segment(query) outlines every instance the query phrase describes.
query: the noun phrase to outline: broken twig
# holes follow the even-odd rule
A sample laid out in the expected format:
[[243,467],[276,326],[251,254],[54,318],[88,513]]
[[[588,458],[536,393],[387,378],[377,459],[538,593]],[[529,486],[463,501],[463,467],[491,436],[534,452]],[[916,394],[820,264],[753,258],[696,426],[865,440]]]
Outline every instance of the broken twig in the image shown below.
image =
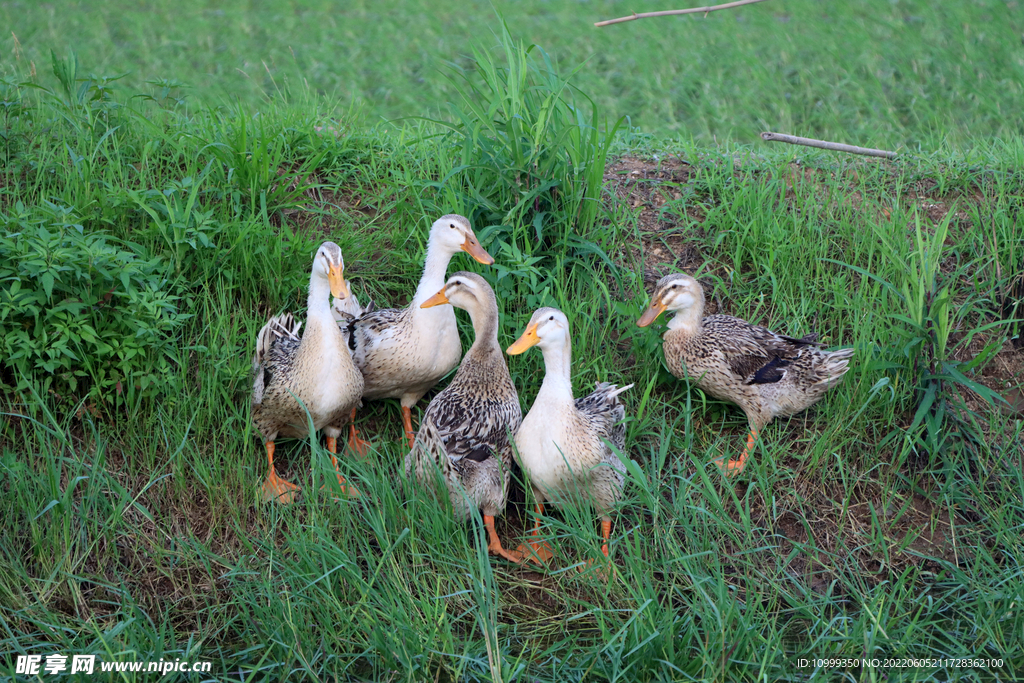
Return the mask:
[[895,152],[850,145],[770,132],[761,132],[761,138],[766,141],[775,141],[824,149],[868,156],[879,157],[894,159],[899,155]]
[[701,13],[705,15],[714,11],[732,8],[765,1],[766,0],[739,0],[734,2],[713,6],[676,10],[659,11],[640,13],[633,13],[632,15],[615,19],[596,22],[594,26],[599,27],[631,21],[638,19],[665,16]]

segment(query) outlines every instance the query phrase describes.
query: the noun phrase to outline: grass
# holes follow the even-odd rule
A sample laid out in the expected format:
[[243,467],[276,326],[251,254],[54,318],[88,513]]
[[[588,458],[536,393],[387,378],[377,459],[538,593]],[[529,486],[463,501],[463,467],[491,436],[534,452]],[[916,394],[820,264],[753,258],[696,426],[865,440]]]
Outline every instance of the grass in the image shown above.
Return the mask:
[[[813,132],[864,131],[864,145],[940,141],[944,149],[890,164],[801,150],[708,143],[712,118],[726,130],[753,130],[775,101],[793,121],[806,120],[803,106],[763,87],[747,87],[726,60],[702,97],[684,97],[697,110],[681,139],[654,138],[629,127],[609,137],[618,113],[652,110],[592,77],[615,68],[595,57],[573,78],[511,38],[528,30],[497,31],[505,50],[457,58],[452,81],[429,80],[454,106],[395,109],[435,119],[371,126],[303,89],[261,102],[235,80],[236,104],[215,109],[136,97],[143,73],[112,84],[82,75],[109,65],[82,30],[81,62],[43,59],[27,30],[46,10],[32,7],[15,25],[23,51],[4,66],[4,155],[0,186],[4,401],[0,426],[0,511],[8,527],[0,542],[0,650],[16,654],[93,653],[105,660],[212,660],[214,680],[978,680],[1014,680],[1024,673],[1022,421],[983,400],[1019,380],[1022,362],[997,314],[1022,257],[1019,214],[1024,153],[1015,117],[985,116],[1020,97],[1011,84],[966,98],[959,54],[928,33],[991,10],[978,2],[922,15],[920,40],[891,41],[869,56],[841,60],[867,100],[886,49],[938,54],[920,88],[948,87],[962,95],[901,120],[866,109],[861,122],[823,115]],[[558,305],[572,323],[576,393],[604,380],[637,385],[626,395],[629,481],[612,535],[613,578],[575,570],[600,544],[592,512],[567,508],[549,516],[546,531],[560,556],[549,572],[515,567],[486,558],[481,524],[461,525],[394,475],[403,454],[397,404],[377,402],[360,412],[360,426],[376,446],[367,459],[341,458],[344,472],[365,495],[358,502],[333,500],[329,458],[319,443],[281,443],[278,467],[305,492],[292,508],[259,506],[257,488],[266,468],[249,413],[251,342],[269,314],[302,308],[311,255],[324,238],[340,244],[357,293],[401,305],[415,289],[431,217],[451,211],[468,215],[497,264],[487,269],[458,256],[452,268],[478,270],[498,292],[502,345],[515,340],[536,306]],[[724,482],[710,460],[742,447],[742,414],[667,374],[656,330],[635,328],[653,278],[675,269],[700,274],[717,308],[798,336],[816,330],[830,346],[854,345],[857,358],[845,381],[810,412],[769,425],[742,480]],[[812,12],[769,4],[702,23],[638,23],[627,28],[676,45],[697,29],[712,43],[737,36],[723,59],[750,60],[743,39],[782,59],[788,40],[806,47],[792,56],[809,93],[838,82],[789,27]],[[402,60],[445,21],[420,9],[365,26],[361,41],[421,18],[422,38],[375,53],[366,82],[430,60]],[[1000,658],[1000,666],[813,667],[800,658]],[[327,50],[301,6],[292,24],[257,6],[251,32],[277,45],[266,25],[301,33],[309,51]],[[74,21],[149,26],[157,3],[132,14],[52,12],[47,29],[62,37]],[[540,355],[509,358],[513,379],[527,404],[541,383]],[[164,75],[201,71],[187,45],[148,52]],[[498,528],[508,546],[521,536],[530,515],[519,491]],[[228,7],[191,25],[163,24],[195,40],[241,14]],[[914,6],[886,5],[850,30],[876,30],[888,11],[912,23]],[[644,89],[687,60],[675,53],[626,88]],[[1000,57],[973,46],[969,63],[981,70]],[[232,50],[248,50],[244,32],[219,31]],[[567,37],[570,9],[544,30]],[[115,334],[123,311],[133,312],[131,334]],[[421,104],[418,89],[393,86]],[[220,98],[214,78],[202,97]],[[1013,16],[990,30],[1010,33]]]
[[[693,136],[705,144],[724,139],[750,144],[763,129],[872,146],[956,150],[1023,132],[1017,112],[1024,108],[1020,73],[1024,52],[1024,18],[1001,0],[936,3],[909,1],[822,4],[816,0],[785,0],[697,17],[644,20],[598,30],[592,22],[647,9],[668,9],[672,3],[632,7],[624,3],[529,0],[510,9],[499,4],[514,34],[546,48],[566,72],[582,63],[574,83],[596,100],[612,120],[625,116],[647,133]],[[201,105],[265,101],[309,89],[358,108],[369,119],[445,114],[455,91],[437,71],[444,60],[470,67],[472,48],[491,45],[495,11],[490,3],[475,1],[439,9],[434,3],[409,1],[387,5],[300,0],[288,2],[216,2],[154,0],[126,5],[79,0],[74,3],[6,3],[0,7],[0,24],[11,27],[4,49],[13,52],[0,74],[33,70],[47,82],[50,49],[73,45],[89,68],[102,75],[123,75],[128,92],[179,98]]]

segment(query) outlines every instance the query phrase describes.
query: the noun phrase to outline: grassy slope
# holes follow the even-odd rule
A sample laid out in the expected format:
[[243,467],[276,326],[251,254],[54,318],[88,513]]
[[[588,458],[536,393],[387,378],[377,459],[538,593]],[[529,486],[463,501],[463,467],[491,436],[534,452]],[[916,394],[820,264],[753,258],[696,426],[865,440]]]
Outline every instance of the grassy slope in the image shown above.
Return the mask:
[[[786,0],[711,15],[641,21],[599,30],[591,22],[664,6],[635,7],[627,3],[530,0],[496,8],[505,14],[513,33],[545,47],[567,69],[585,62],[575,82],[613,117],[627,115],[647,133],[688,133],[709,144],[713,137],[749,142],[763,129],[876,146],[934,149],[947,144],[961,148],[979,140],[1021,133],[1024,16],[1003,1],[824,3],[814,0]],[[491,44],[495,17],[490,3],[477,1],[442,8],[423,0],[389,3],[294,0],[290,2],[217,2],[153,0],[141,3],[101,3],[83,0],[60,4],[7,2],[0,5],[0,25],[10,26],[21,47],[7,34],[4,45],[16,53],[24,71],[33,63],[41,76],[48,74],[49,50],[71,44],[80,52],[84,63],[101,75],[125,74],[134,92],[148,80],[168,79],[188,83],[193,100],[209,104],[233,100],[256,101],[284,90],[311,89],[363,107],[370,118],[442,113],[453,91],[436,73],[438,59],[464,63],[472,46]]]
[[[158,395],[138,398],[133,387],[76,411],[66,395],[10,402],[0,436],[0,510],[7,521],[0,586],[5,652],[94,652],[107,659],[214,659],[214,673],[259,671],[256,678],[299,675],[374,679],[473,677],[510,680],[528,656],[530,680],[798,679],[800,656],[1002,656],[1005,678],[1022,673],[1022,491],[1020,423],[982,410],[989,446],[933,453],[900,433],[913,416],[913,389],[900,369],[898,303],[870,280],[822,259],[837,259],[897,282],[906,268],[879,246],[886,239],[907,245],[913,206],[938,219],[962,197],[943,264],[956,278],[961,333],[980,322],[987,299],[1019,260],[1020,140],[978,146],[968,165],[959,153],[890,166],[801,152],[806,172],[792,166],[792,150],[711,149],[626,137],[619,147],[598,223],[587,238],[615,263],[553,238],[537,245],[531,222],[502,229],[501,218],[469,195],[459,149],[443,138],[336,124],[342,136],[316,133],[330,112],[314,102],[276,103],[220,115],[168,113],[145,104],[151,124],[128,108],[107,113],[120,128],[105,138],[86,112],[20,88],[4,95],[38,107],[9,120],[0,209],[9,233],[35,221],[56,222],[42,200],[73,208],[71,221],[179,265],[166,285],[194,317],[174,332],[177,377]],[[612,538],[618,577],[608,583],[570,568],[594,551],[598,528],[588,513],[569,510],[549,520],[562,556],[554,571],[542,574],[490,562],[480,553],[477,535],[393,484],[401,451],[396,405],[373,405],[360,417],[378,449],[367,461],[343,460],[367,498],[339,504],[317,490],[329,466],[321,447],[295,443],[280,450],[283,470],[307,491],[301,503],[287,510],[257,507],[256,486],[265,469],[248,416],[248,362],[255,333],[270,312],[301,308],[311,252],[325,236],[341,244],[355,288],[385,303],[402,302],[415,287],[428,217],[450,209],[470,214],[501,268],[481,269],[459,256],[453,267],[479,270],[494,281],[503,306],[501,343],[514,340],[535,306],[551,302],[566,310],[574,327],[574,384],[581,393],[596,380],[637,383],[628,396],[630,456],[638,461]],[[798,335],[813,327],[832,345],[856,345],[859,361],[841,386],[808,414],[770,426],[744,482],[724,483],[707,460],[739,447],[744,427],[737,411],[704,398],[663,371],[656,331],[635,329],[650,277],[671,268],[705,270],[723,309]],[[195,208],[207,213],[212,249],[167,239],[127,193],[196,179],[212,160]],[[521,397],[529,402],[541,380],[539,353],[509,360]],[[524,508],[519,498],[499,530],[510,542],[522,532]],[[1019,354],[1007,349],[986,369],[992,386]],[[315,187],[284,196],[277,170]],[[890,673],[890,677],[925,678],[930,669]]]

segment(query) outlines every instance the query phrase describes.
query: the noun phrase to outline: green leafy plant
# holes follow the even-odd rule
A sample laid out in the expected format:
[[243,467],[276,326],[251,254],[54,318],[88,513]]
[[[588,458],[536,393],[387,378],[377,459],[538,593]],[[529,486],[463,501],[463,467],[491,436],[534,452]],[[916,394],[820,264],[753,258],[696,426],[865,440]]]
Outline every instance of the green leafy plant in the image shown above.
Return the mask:
[[202,172],[195,177],[190,176],[173,183],[165,190],[128,191],[131,200],[152,219],[151,228],[159,237],[173,256],[176,272],[180,273],[184,264],[189,262],[188,254],[204,248],[211,248],[215,245],[211,239],[218,226],[213,217],[214,211],[200,211],[197,205],[197,197],[204,180],[208,175],[213,162],[210,162]]
[[0,215],[5,230],[0,235],[0,344],[6,369],[12,373],[16,390],[25,391],[30,384],[68,399],[86,395],[104,401],[116,401],[123,394],[130,396],[168,389],[169,372],[175,359],[175,346],[170,334],[188,315],[177,312],[177,297],[167,292],[167,262],[113,245],[107,235],[97,231],[87,232],[77,221],[71,209],[48,203],[32,211],[19,202],[11,215]]
[[621,121],[602,129],[599,106],[569,84],[575,70],[567,78],[560,75],[547,52],[535,45],[528,46],[513,38],[503,21],[499,40],[504,59],[500,61],[489,52],[475,48],[472,71],[450,62],[447,74],[462,102],[449,104],[455,122],[434,121],[452,131],[461,153],[459,172],[466,185],[469,202],[484,205],[498,215],[500,223],[510,226],[528,226],[538,243],[544,242],[548,226],[561,225],[585,236],[594,225],[600,206],[603,175],[608,150]]
[[[893,329],[902,342],[895,360],[878,363],[878,369],[896,370],[907,375],[914,388],[916,409],[912,422],[905,432],[909,443],[922,446],[931,454],[945,453],[958,435],[981,444],[983,437],[976,428],[957,415],[968,414],[958,392],[949,390],[957,385],[971,390],[991,404],[1002,399],[994,391],[970,378],[970,374],[982,366],[1002,347],[1002,338],[989,340],[983,349],[967,361],[955,360],[955,350],[970,345],[975,336],[1005,325],[1002,320],[973,327],[955,344],[950,346],[950,332],[966,321],[971,314],[982,309],[982,303],[970,297],[960,305],[955,305],[951,293],[954,284],[973,263],[965,263],[948,273],[942,271],[950,217],[956,213],[951,209],[929,237],[922,229],[920,214],[913,214],[914,243],[908,256],[882,232],[877,230],[886,259],[904,277],[896,282],[889,282],[864,269],[829,259],[876,281],[899,303],[901,310],[890,315],[897,324]],[[949,410],[953,404],[960,410]]]
[[[308,190],[316,186],[315,170],[327,153],[328,147],[305,134],[291,129],[283,130],[267,123],[266,117],[257,112],[252,114],[240,105],[231,119],[216,119],[207,150],[222,163],[228,184],[234,184],[249,203],[255,214],[268,218],[280,209],[293,204]],[[295,162],[295,156],[306,157],[299,163]]]
[[50,96],[57,105],[62,119],[74,128],[82,130],[91,130],[98,135],[106,133],[112,125],[111,114],[122,108],[123,104],[112,98],[112,84],[128,75],[124,73],[116,76],[81,75],[81,69],[77,53],[69,49],[66,58],[59,58],[54,50],[50,50],[52,71],[59,87],[55,90],[27,81],[23,85],[38,89]]

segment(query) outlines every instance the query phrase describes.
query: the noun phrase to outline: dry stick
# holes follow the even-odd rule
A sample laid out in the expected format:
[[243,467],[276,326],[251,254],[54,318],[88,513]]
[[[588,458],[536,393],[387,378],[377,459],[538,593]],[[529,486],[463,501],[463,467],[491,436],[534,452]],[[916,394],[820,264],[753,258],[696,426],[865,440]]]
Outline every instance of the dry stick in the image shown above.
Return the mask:
[[613,24],[621,23],[643,18],[700,13],[706,14],[714,11],[732,8],[765,1],[766,0],[737,0],[739,1],[713,6],[676,10],[660,11],[641,13],[634,13],[630,16],[609,20],[594,23],[596,27],[601,27]]
[[845,152],[855,154],[893,159],[899,155],[895,152],[819,140],[770,132],[761,132],[761,138],[766,141],[777,141],[791,144],[807,146],[828,150]]

